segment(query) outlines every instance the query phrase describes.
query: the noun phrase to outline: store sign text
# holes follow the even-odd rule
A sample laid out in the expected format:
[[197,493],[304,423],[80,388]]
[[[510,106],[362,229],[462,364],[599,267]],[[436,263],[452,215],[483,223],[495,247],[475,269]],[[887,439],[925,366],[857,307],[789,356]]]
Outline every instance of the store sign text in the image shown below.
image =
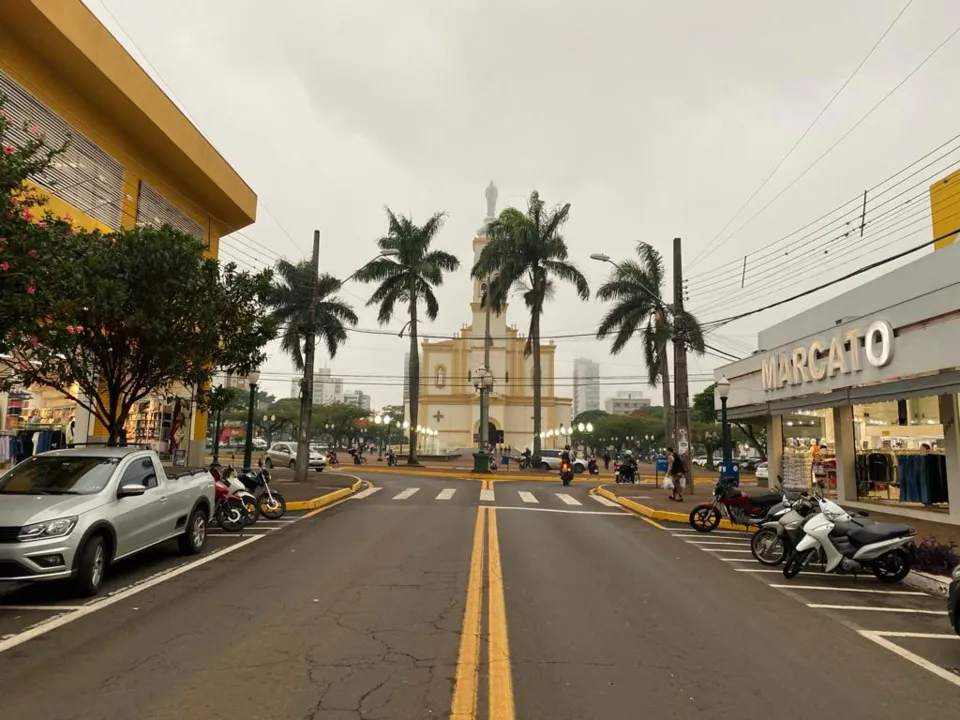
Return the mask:
[[877,368],[887,366],[893,358],[894,336],[892,327],[885,321],[876,321],[869,326],[865,332],[861,329],[853,329],[832,337],[828,344],[818,340],[770,355],[762,363],[763,390],[768,391],[777,390],[789,386],[795,386],[862,371],[866,364]]

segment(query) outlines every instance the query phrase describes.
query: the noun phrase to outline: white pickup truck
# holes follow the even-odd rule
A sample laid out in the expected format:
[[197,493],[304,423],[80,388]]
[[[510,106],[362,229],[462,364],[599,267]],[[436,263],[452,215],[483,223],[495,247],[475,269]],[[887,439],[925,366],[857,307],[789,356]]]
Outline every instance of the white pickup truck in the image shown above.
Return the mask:
[[201,552],[207,536],[207,524],[215,508],[214,479],[207,470],[189,470],[167,474],[154,451],[135,447],[89,447],[42,453],[20,463],[0,477],[0,581],[29,582],[72,578],[79,594],[93,596],[100,590],[107,567],[113,562],[169,540],[178,539],[181,552],[192,555]]

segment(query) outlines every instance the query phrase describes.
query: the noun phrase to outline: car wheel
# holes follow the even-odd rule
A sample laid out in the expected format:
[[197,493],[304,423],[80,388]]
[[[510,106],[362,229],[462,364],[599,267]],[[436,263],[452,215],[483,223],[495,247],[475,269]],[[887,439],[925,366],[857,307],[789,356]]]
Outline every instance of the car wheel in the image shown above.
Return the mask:
[[179,548],[181,553],[187,555],[192,555],[199,554],[203,549],[207,536],[207,519],[206,512],[199,508],[192,513],[188,522],[184,533],[178,539]]
[[551,468],[550,469],[550,465],[546,462],[543,462],[541,465],[542,470],[546,471],[544,472],[549,472]]
[[105,540],[102,536],[98,535],[90,539],[82,549],[75,581],[76,590],[81,596],[88,597],[96,595],[101,588],[108,560]]
[[296,461],[292,460],[291,460],[288,467],[291,471],[295,471],[296,469]]
[[324,468],[324,466],[319,466],[316,468],[317,472],[323,472]]
[[273,465],[272,460],[268,457],[267,457],[264,464],[267,469],[272,469]]

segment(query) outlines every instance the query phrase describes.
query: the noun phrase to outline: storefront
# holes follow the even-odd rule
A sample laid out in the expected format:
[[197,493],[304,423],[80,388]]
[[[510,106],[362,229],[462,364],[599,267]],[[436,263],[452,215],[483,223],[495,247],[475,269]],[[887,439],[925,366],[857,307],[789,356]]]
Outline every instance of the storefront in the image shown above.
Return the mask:
[[960,524],[960,415],[960,245],[954,244],[932,253],[759,333],[756,354],[715,371],[716,379],[726,375],[731,384],[728,406],[730,418],[766,422],[770,477],[782,476],[785,486],[808,489],[817,479],[849,506],[867,508],[882,505],[885,512]]

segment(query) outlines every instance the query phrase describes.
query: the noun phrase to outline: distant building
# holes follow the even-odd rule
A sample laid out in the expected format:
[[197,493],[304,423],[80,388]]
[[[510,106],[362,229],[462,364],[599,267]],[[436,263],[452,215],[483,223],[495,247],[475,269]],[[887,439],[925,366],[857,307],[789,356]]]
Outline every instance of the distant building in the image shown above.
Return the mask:
[[407,351],[404,356],[403,377],[403,402],[404,406],[408,406],[410,388],[409,381],[409,367],[410,355]]
[[589,359],[579,358],[574,361],[573,398],[573,412],[574,416],[586,411],[595,410],[600,410],[600,385],[599,381],[600,373],[599,364]]
[[[321,368],[316,371],[314,376],[313,399],[313,404],[331,404],[343,402],[342,398],[343,392],[343,380],[332,376],[330,368]],[[301,382],[300,378],[291,379],[290,390],[290,397],[299,399],[301,391]]]
[[637,411],[651,406],[651,401],[638,392],[632,391],[618,391],[615,397],[606,399],[604,404],[604,408],[607,413],[615,415],[628,415]]
[[371,399],[370,395],[364,393],[360,390],[354,390],[341,394],[339,402],[345,404],[355,406],[368,411],[371,409]]

